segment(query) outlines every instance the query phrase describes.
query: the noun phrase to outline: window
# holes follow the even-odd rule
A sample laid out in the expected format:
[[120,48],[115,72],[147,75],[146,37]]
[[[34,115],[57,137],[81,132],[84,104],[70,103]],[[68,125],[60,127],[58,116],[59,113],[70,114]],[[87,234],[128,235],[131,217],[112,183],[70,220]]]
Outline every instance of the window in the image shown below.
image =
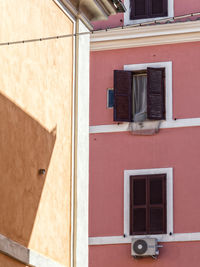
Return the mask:
[[168,0],[130,0],[130,19],[132,20],[148,18],[163,17],[168,15]]
[[166,233],[166,174],[157,174],[153,175],[148,175],[130,176],[130,235],[151,234],[162,234]]
[[124,170],[124,233],[126,237],[131,236],[142,236],[140,235],[147,236],[145,235],[152,236],[160,239],[162,235],[173,233],[173,168],[161,168],[159,169],[150,169],[128,170]]
[[127,10],[124,16],[124,21],[125,25],[128,25],[138,23],[149,22],[147,21],[158,20],[164,18],[173,18],[174,16],[174,0],[124,0],[125,5]]
[[118,121],[139,122],[147,120],[165,120],[165,68],[155,68],[147,67],[147,70],[143,70],[139,72],[131,71],[115,70],[114,73],[114,121]]

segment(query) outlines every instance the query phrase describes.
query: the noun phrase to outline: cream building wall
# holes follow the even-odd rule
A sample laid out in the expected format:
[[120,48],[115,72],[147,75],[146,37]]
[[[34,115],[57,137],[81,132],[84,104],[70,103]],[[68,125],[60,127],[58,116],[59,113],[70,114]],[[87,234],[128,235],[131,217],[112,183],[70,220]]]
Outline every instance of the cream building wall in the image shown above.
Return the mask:
[[[1,72],[0,81],[0,171],[1,175],[0,184],[0,234],[1,234],[66,266],[70,266],[71,223],[71,206],[72,126],[72,100],[73,78],[73,38],[68,38],[6,46],[0,46],[0,68]],[[0,0],[1,19],[0,30],[0,42],[6,42],[73,33],[73,23],[58,7],[53,0]],[[15,262],[6,256],[0,255],[0,267],[23,266],[23,264]],[[42,175],[38,174],[39,169],[45,169],[46,173]]]

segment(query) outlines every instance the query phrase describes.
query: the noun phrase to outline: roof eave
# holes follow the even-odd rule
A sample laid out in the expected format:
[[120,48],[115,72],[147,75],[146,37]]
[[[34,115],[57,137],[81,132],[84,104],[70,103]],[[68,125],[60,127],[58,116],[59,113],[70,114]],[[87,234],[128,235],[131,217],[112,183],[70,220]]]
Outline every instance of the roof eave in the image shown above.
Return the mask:
[[92,21],[105,20],[111,15],[113,15],[120,12],[125,12],[125,8],[121,0],[61,0],[62,2],[66,7],[72,14],[75,18],[80,18],[83,22],[89,29],[93,28],[90,22]]

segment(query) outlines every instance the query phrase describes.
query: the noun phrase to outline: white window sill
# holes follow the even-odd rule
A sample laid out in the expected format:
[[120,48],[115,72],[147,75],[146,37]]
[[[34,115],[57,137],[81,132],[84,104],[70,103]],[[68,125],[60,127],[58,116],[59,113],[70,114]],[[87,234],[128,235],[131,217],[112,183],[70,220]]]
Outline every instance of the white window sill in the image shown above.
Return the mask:
[[[158,238],[156,239],[160,242],[183,242],[200,241],[200,232],[194,232],[192,233],[175,233],[171,235],[166,234],[160,235],[155,236],[155,235],[150,236],[150,235],[147,236],[148,238],[152,237],[153,238]],[[89,245],[97,245],[122,244],[126,244],[131,243],[133,236],[126,237],[120,236],[105,236],[103,237],[90,237],[89,240]],[[140,238],[146,237],[146,236],[136,236]]]
[[[173,16],[167,16],[165,17],[148,18],[144,19],[131,20],[127,18],[124,18],[125,26],[133,25],[135,24],[139,24],[146,23],[154,21],[163,20],[173,18]],[[126,17],[126,14],[125,15]]]

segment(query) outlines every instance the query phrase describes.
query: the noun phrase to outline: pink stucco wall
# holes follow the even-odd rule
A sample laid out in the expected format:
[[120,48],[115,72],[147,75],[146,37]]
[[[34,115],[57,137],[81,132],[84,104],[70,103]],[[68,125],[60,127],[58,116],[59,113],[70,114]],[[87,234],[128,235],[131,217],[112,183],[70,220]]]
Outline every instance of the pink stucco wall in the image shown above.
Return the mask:
[[[200,182],[200,144],[199,140],[200,132],[200,127],[190,127],[186,128],[161,129],[159,133],[153,136],[135,136],[128,132],[90,134],[90,156],[89,213],[89,237],[114,236],[122,236],[124,232],[124,170],[160,168],[173,168],[173,213],[174,233],[191,233],[200,232],[200,215],[199,210],[200,196],[199,192]],[[116,50],[93,52],[91,54],[90,109],[90,126],[113,124],[113,109],[106,108],[107,100],[107,88],[113,88],[113,69],[123,69],[123,65],[172,61],[173,101],[173,118],[181,119],[190,118],[200,118],[199,102],[200,98],[199,82],[200,76],[200,42],[187,43],[146,47]],[[130,244],[102,245],[90,246],[89,262],[91,267],[130,267],[134,266],[145,267],[175,267],[179,266],[184,267],[198,267],[200,258],[200,242],[176,242],[174,243],[163,243],[164,248],[160,249],[160,255],[158,260],[148,259],[135,260],[130,255]],[[199,0],[175,0],[175,16],[200,10]],[[116,25],[122,17],[110,18],[109,23],[97,24],[103,27]]]
[[126,49],[105,51],[93,52],[91,54],[91,60],[90,103],[90,125],[113,124],[113,109],[106,109],[107,97],[107,88],[113,88],[113,69],[123,69],[123,65],[132,64],[172,61],[173,95],[173,118],[177,118],[179,119],[200,117],[199,101],[200,97],[199,83],[200,57],[200,42],[196,42],[194,43],[188,43],[168,45]]
[[200,127],[190,127],[188,128],[181,128],[160,130],[159,133],[153,136],[133,136],[130,132],[116,133],[94,134],[90,134],[90,185],[89,236],[114,236],[123,235],[123,221],[124,203],[123,199],[124,195],[124,170],[173,167],[174,181],[173,187],[174,191],[174,233],[183,233],[200,232],[200,215],[199,210],[200,196],[199,192],[200,182],[200,166],[199,162],[200,156],[200,144],[199,140],[200,132]]
[[[187,1],[189,0],[174,0],[174,16],[177,16],[192,13],[196,12],[200,12],[200,4],[199,0],[193,0]],[[121,13],[117,15],[110,16],[108,20],[93,22],[94,29],[98,30],[101,29],[116,27],[121,26],[124,24],[124,15],[125,14]]]
[[199,12],[200,10],[200,4],[199,0],[189,0],[191,1],[185,0],[174,0],[174,12],[175,16],[184,15],[182,14],[187,14],[195,12]]
[[132,258],[130,254],[130,244],[113,245],[97,246],[90,246],[89,255],[90,267],[151,267],[179,267],[177,266],[186,267],[199,267],[200,242],[179,242],[175,243],[163,243],[164,247],[160,249],[160,254],[157,260],[150,258],[136,259]]
[[121,13],[120,13],[116,15],[112,15],[107,19],[109,20],[105,20],[94,22],[92,23],[94,27],[95,30],[105,29],[108,28],[112,28],[120,26],[123,26],[124,24],[124,15]]

